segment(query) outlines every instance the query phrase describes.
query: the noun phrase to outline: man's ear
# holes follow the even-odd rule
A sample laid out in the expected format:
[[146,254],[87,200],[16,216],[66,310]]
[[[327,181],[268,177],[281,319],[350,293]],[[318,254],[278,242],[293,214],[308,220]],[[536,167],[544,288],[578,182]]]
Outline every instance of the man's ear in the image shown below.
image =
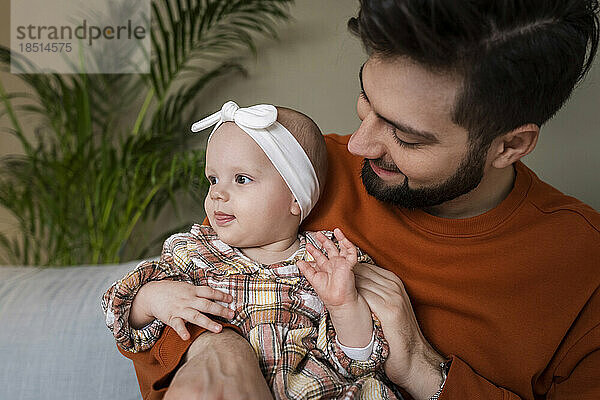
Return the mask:
[[294,199],[291,204],[290,209],[291,214],[295,216],[300,216],[301,214],[301,209],[296,199]]
[[531,152],[536,146],[539,135],[539,127],[535,124],[526,124],[494,139],[491,146],[489,155],[492,157],[492,166],[496,168],[501,169],[511,165]]

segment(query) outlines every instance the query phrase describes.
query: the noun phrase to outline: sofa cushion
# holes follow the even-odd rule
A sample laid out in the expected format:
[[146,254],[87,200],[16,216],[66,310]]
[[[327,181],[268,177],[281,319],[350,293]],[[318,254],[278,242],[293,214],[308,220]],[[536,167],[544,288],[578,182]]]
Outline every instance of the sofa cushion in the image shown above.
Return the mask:
[[137,399],[141,398],[132,363],[117,351],[113,337],[105,324],[100,304],[101,296],[110,285],[136,266],[134,262],[119,265],[85,266],[58,268],[12,267],[0,267],[0,399],[29,400]]

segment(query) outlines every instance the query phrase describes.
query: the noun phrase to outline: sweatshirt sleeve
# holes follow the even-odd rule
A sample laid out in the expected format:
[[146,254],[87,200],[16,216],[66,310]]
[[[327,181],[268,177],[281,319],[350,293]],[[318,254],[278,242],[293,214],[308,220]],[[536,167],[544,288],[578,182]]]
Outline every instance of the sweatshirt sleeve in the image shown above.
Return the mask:
[[556,378],[547,397],[548,400],[585,400],[600,399],[600,374],[598,367],[600,364],[600,350],[596,350],[581,360],[573,371],[568,377]]
[[438,400],[473,399],[504,400],[517,400],[522,398],[503,388],[496,386],[492,383],[472,370],[468,364],[458,357],[454,355],[451,356],[452,362],[443,390]]
[[[545,385],[541,382],[538,387],[534,384],[533,390],[537,399],[556,400],[595,400],[600,399],[600,374],[597,369],[600,364],[600,350],[596,350],[577,362],[573,361],[568,362],[573,367],[567,376],[551,376],[550,389],[544,389]],[[504,388],[495,385],[474,371],[465,361],[454,355],[448,376],[439,400],[450,400],[471,398],[496,400],[517,400],[523,398]]]
[[[535,375],[530,378],[532,385],[531,392],[523,395],[527,399],[562,400],[595,400],[600,399],[600,373],[598,367],[600,363],[600,289],[597,289],[581,311],[543,372]],[[464,360],[453,354],[451,367],[441,395],[439,400],[448,400],[472,398],[508,400],[522,399],[518,395],[506,389],[495,385],[477,373]]]
[[178,257],[174,257],[174,247],[179,243],[185,243],[185,235],[180,234],[170,238],[164,243],[162,253],[159,261],[146,261],[141,263],[132,271],[111,286],[103,296],[102,305],[108,327],[112,332],[118,345],[125,351],[138,352],[151,348],[159,338],[164,328],[164,323],[156,319],[146,326],[140,329],[134,329],[129,324],[129,314],[134,298],[142,286],[148,282],[162,280],[175,280],[193,283],[191,277],[184,273],[185,269],[180,265],[182,261]]
[[550,386],[547,397],[548,400],[583,400],[600,399],[600,371],[598,367],[600,363],[600,287],[598,287],[591,296],[567,334],[548,369],[551,372],[548,379],[551,379]]

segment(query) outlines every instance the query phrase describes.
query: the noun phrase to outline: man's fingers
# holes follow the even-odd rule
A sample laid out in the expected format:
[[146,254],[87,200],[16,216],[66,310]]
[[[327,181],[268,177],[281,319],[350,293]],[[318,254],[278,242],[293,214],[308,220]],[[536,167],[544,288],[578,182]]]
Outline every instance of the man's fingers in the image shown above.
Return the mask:
[[385,298],[381,294],[374,291],[369,288],[357,287],[357,293],[364,298],[372,312],[376,314],[379,318],[378,312],[380,312],[380,308],[385,302]]
[[376,279],[380,281],[387,280],[387,278],[381,274],[377,272],[378,271],[372,267],[375,267],[371,264],[367,263],[360,263],[358,267],[355,270],[356,274],[367,277],[372,277],[370,278]]
[[200,297],[224,302],[229,303],[233,301],[233,297],[230,294],[222,292],[213,288],[209,286],[197,286],[195,288],[196,296]]
[[360,274],[367,276],[372,276],[375,280],[378,276],[381,278],[392,281],[398,283],[402,283],[400,278],[396,274],[391,271],[385,269],[372,264],[365,263],[361,263]]
[[355,275],[355,285],[357,289],[367,289],[371,291],[374,291],[379,292],[383,294],[383,289],[385,289],[385,287],[367,278]]
[[363,287],[357,287],[357,292],[358,290],[359,294],[366,298],[365,299],[365,300],[370,299],[372,300],[383,301],[384,298],[382,297],[380,293],[378,293],[371,288]]
[[396,313],[396,309],[390,308],[386,296],[383,296],[379,293],[370,289],[361,287],[362,288],[357,288],[359,295],[363,297],[370,309],[379,319],[384,329],[384,334],[386,333],[387,323],[392,316],[391,313]]
[[391,296],[398,293],[396,293],[388,287],[370,279],[370,278],[362,276],[355,275],[355,284],[357,289],[364,289],[369,291],[375,293],[383,298]]
[[[387,271],[379,267],[370,264],[364,263],[359,263],[354,269],[355,276],[367,278],[380,285],[389,288],[393,288],[395,287],[404,290],[404,285],[400,278],[396,276],[393,272]],[[387,274],[383,274],[384,271]]]
[[[410,299],[404,289],[398,290],[398,286],[394,287],[384,286],[377,283],[367,278],[361,277],[355,277],[355,283],[358,293],[363,296],[371,309],[382,321],[394,316],[403,315],[414,315]],[[390,310],[396,310],[391,313]]]

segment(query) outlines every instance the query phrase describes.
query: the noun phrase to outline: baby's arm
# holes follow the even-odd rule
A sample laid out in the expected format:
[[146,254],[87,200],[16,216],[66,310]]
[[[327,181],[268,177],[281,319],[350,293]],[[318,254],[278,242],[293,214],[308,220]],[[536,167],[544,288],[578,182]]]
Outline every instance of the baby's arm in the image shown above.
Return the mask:
[[208,286],[196,286],[187,282],[163,280],[148,282],[142,286],[135,297],[132,304],[129,317],[130,326],[135,329],[140,329],[157,319],[172,327],[183,340],[189,339],[190,335],[185,325],[186,321],[207,329],[216,333],[222,331],[222,326],[205,315],[209,314],[223,317],[227,319],[233,318],[235,312],[213,301],[220,301],[228,303],[232,301],[231,295],[219,291]]
[[221,326],[211,321],[202,313],[208,313],[230,318],[230,310],[208,299],[231,302],[231,297],[206,286],[195,286],[192,277],[187,273],[181,257],[174,257],[174,248],[179,245],[186,249],[186,234],[173,236],[164,243],[160,261],[150,261],[139,264],[137,268],[112,285],[103,296],[102,307],[106,316],[106,323],[120,347],[127,351],[134,352],[144,351],[152,347],[159,337],[165,324],[170,326],[185,340],[189,335],[185,326],[184,320],[197,324],[213,331],[220,331]]
[[389,354],[389,346],[383,334],[379,320],[372,314],[374,330],[371,343],[364,348],[347,348],[341,345],[336,336],[336,332],[328,312],[326,311],[321,315],[318,331],[317,347],[321,349],[339,373],[349,378],[357,378],[378,371],[383,373],[383,366]]
[[146,324],[139,326],[131,326],[129,322],[130,311],[139,291],[146,283],[162,279],[177,279],[177,275],[161,256],[161,261],[146,261],[139,264],[136,268],[114,283],[104,294],[102,300],[102,307],[105,314],[106,324],[113,334],[118,345],[125,350],[131,352],[140,352],[151,348],[161,335],[164,325],[160,320],[152,319]]
[[356,291],[353,269],[358,262],[372,262],[371,258],[356,248],[343,234],[340,230],[336,229],[334,233],[339,245],[339,250],[333,242],[320,232],[314,236],[327,253],[327,256],[313,246],[307,244],[307,250],[315,259],[314,263],[298,262],[298,267],[305,275],[327,308],[320,320],[318,332],[319,347],[330,356],[332,361],[342,374],[349,377],[358,377],[381,369],[389,352],[389,347],[385,339],[379,322],[371,312],[363,297]]
[[330,314],[339,342],[346,347],[359,348],[367,346],[371,341],[373,334],[373,323],[370,309],[364,298],[358,294],[355,285],[355,280],[353,269],[358,261],[356,248],[343,234],[340,229],[335,229],[334,234],[339,243],[339,250],[332,241],[320,232],[316,234],[316,238],[328,254],[325,255],[311,244],[307,242],[306,249],[315,260],[314,262],[298,261],[297,266],[320,297]]

